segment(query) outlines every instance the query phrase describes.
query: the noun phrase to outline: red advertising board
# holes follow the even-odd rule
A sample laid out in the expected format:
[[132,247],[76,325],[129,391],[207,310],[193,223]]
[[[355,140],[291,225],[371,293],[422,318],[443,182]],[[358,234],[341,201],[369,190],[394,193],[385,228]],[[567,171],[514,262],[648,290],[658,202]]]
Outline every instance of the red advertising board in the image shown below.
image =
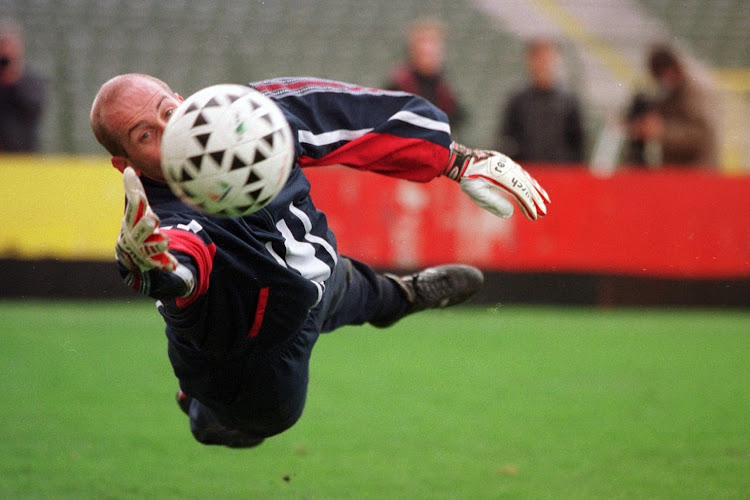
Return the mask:
[[597,177],[582,168],[538,167],[529,169],[548,191],[552,199],[548,216],[535,222],[527,220],[519,211],[510,219],[500,219],[474,205],[453,181],[441,179],[421,184],[340,168],[309,168],[305,171],[312,182],[315,202],[329,215],[329,222],[337,236],[341,252],[379,267],[390,268],[410,268],[455,261],[473,264],[488,270],[597,273],[672,278],[750,278],[750,176],[730,177],[708,172],[669,170],[655,172],[623,171],[606,178]]

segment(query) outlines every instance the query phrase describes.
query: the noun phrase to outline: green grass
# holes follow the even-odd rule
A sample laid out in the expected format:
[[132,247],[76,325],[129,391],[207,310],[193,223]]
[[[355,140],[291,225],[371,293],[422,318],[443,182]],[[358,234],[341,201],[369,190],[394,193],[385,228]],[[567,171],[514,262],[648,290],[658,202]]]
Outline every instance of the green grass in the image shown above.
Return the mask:
[[190,437],[187,420],[172,400],[177,386],[167,360],[161,322],[151,302],[0,302],[0,498],[311,499],[365,498],[440,499],[515,498],[546,499],[631,498],[750,498],[750,312],[736,311],[506,307],[461,309],[424,313],[383,332],[367,327],[344,329],[321,338],[314,353],[308,407],[297,426],[250,451],[200,446]]

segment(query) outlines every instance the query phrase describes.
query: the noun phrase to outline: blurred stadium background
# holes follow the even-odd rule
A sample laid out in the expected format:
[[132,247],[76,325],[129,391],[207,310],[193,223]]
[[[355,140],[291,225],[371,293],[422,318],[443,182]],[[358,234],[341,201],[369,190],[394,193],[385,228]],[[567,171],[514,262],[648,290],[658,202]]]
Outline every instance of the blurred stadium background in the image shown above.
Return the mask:
[[586,105],[588,123],[593,141],[607,113],[619,112],[644,71],[646,48],[654,41],[669,40],[675,43],[722,93],[724,106],[732,111],[731,133],[724,134],[727,169],[749,164],[745,138],[748,132],[748,92],[750,88],[750,14],[744,0],[372,0],[365,5],[348,0],[224,0],[208,3],[197,0],[4,0],[1,15],[18,19],[27,33],[28,61],[49,78],[52,94],[44,127],[44,149],[51,152],[100,153],[86,122],[92,97],[102,82],[121,72],[138,71],[158,75],[186,95],[204,86],[221,81],[243,82],[283,75],[311,75],[378,86],[384,83],[388,70],[403,54],[403,33],[410,22],[427,14],[445,20],[450,26],[447,67],[449,76],[461,93],[473,117],[461,133],[463,141],[478,145],[490,143],[497,114],[509,91],[523,79],[523,40],[537,34],[553,35],[563,43],[567,84],[578,91]]
[[[750,42],[750,13],[744,0],[373,0],[365,4],[349,0],[215,0],[3,0],[0,16],[15,18],[25,29],[29,64],[48,78],[50,95],[42,127],[42,156],[1,160],[2,164],[4,198],[15,200],[5,213],[20,213],[0,237],[0,267],[17,285],[4,284],[0,295],[66,295],[71,289],[53,285],[69,272],[59,267],[38,266],[38,258],[74,265],[107,266],[120,207],[118,179],[114,172],[91,174],[87,171],[107,162],[90,131],[87,115],[99,85],[116,74],[133,71],[151,73],[167,81],[183,96],[216,82],[245,82],[283,75],[310,75],[376,86],[384,85],[388,71],[404,54],[403,36],[408,25],[417,18],[433,15],[449,25],[447,72],[467,107],[471,119],[455,133],[462,142],[477,146],[492,145],[498,113],[511,91],[524,79],[523,41],[538,34],[556,37],[563,44],[564,80],[583,100],[591,158],[606,124],[622,114],[632,93],[645,79],[645,56],[651,42],[668,40],[679,48],[699,75],[715,88],[719,107],[723,171],[745,183],[750,164]],[[488,300],[575,302],[637,302],[633,297],[642,297],[643,278],[621,274],[604,285],[595,272],[578,269],[558,270],[550,268],[514,269],[504,275],[504,285],[491,291]],[[678,276],[657,277],[649,283],[648,303],[686,303],[748,306],[749,272],[750,236],[735,227],[724,230],[741,259],[732,273],[685,281]],[[81,248],[74,232],[50,226],[42,214],[61,209],[55,196],[70,199],[55,178],[48,181],[50,196],[17,188],[26,178],[44,164],[59,164],[80,174],[79,165],[88,165],[75,193],[88,193],[90,187],[103,186],[101,197],[65,205],[74,221],[87,211],[86,227],[97,231],[98,248]],[[631,289],[630,298],[602,299],[602,286],[610,290]],[[750,211],[746,205],[729,208],[739,227]],[[540,282],[561,290],[559,294],[534,296]],[[45,270],[37,281],[20,279],[32,270]],[[91,284],[78,284],[71,292],[74,296]],[[643,197],[664,195],[664,191],[642,192]],[[120,292],[98,283],[106,295]],[[689,199],[671,199],[672,204],[692,203]],[[33,240],[44,232],[51,241]],[[717,220],[726,216],[715,209]],[[630,236],[647,239],[646,233]],[[722,188],[708,184],[706,190]],[[658,220],[660,210],[650,216]]]

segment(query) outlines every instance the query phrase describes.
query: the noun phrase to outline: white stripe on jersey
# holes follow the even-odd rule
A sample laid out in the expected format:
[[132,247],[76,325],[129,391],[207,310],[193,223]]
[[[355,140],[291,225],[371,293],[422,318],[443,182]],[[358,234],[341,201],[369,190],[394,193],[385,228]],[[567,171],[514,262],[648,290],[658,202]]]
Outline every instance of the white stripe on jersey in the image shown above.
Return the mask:
[[448,123],[425,117],[409,111],[399,111],[388,119],[390,120],[399,120],[421,128],[433,130],[450,134],[450,126]]
[[[298,130],[298,137],[299,142],[316,146],[323,146],[337,143],[343,141],[353,141],[365,135],[373,130],[373,128],[367,128],[363,129],[355,130],[342,129],[316,134],[306,130]],[[445,133],[450,134],[450,126],[448,123],[425,117],[409,111],[400,111],[389,118],[389,121],[396,120],[404,122],[414,126]]]
[[287,267],[297,270],[301,275],[309,280],[322,283],[330,277],[332,270],[330,266],[315,256],[315,248],[310,242],[303,242],[296,240],[292,232],[283,219],[277,222],[276,227],[282,235],[285,241],[286,254],[283,259],[273,249],[270,242],[266,243],[266,248],[277,261]]
[[318,244],[329,254],[335,264],[337,261],[337,254],[332,245],[322,238],[315,235],[311,234],[312,227],[312,223],[307,214],[290,203],[289,208],[292,213],[302,222],[305,229],[305,240],[314,244]]
[[373,130],[372,128],[366,128],[368,129],[350,130],[342,129],[318,134],[314,134],[310,131],[304,130],[299,130],[298,135],[299,142],[309,144],[315,146],[323,146],[336,143],[342,141],[353,141],[365,135]]

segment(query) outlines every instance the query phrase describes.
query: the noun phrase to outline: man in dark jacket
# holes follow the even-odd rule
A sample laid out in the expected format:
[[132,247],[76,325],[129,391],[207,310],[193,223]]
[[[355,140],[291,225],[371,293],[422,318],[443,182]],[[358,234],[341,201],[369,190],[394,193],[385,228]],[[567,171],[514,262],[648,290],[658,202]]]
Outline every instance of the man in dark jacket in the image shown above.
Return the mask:
[[26,66],[24,41],[20,27],[12,21],[4,20],[0,22],[0,152],[34,152],[38,150],[38,131],[45,98],[45,84],[42,78],[31,72]]
[[511,97],[504,111],[501,115],[495,148],[522,162],[567,163],[580,163],[584,161],[584,134],[578,100],[574,95],[559,87],[557,76],[559,58],[557,46],[553,42],[546,40],[534,40],[527,46],[527,60],[530,83]]

